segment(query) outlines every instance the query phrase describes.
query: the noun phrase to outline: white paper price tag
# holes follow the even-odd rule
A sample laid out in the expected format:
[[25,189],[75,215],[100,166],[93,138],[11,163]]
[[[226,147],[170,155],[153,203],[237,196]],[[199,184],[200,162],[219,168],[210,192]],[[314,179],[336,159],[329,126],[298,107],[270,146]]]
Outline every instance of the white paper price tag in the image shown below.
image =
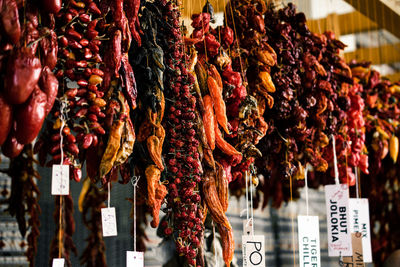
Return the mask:
[[253,221],[251,218],[248,220],[243,221],[243,233],[249,235],[254,235],[253,228]]
[[246,267],[265,267],[265,236],[261,235],[243,235],[242,238],[243,261],[243,266]]
[[363,254],[364,262],[368,263],[372,262],[371,238],[370,230],[369,207],[368,199],[364,198],[357,199],[355,198],[349,198],[350,222],[350,229],[352,233],[359,232],[362,234],[362,242]]
[[65,259],[63,258],[54,258],[52,262],[52,267],[64,267],[65,261]]
[[103,208],[101,209],[102,223],[102,227],[103,235],[104,237],[113,236],[117,236],[117,230],[116,217],[115,208],[113,207],[111,208]]
[[54,195],[69,195],[69,165],[53,165],[52,170],[52,181],[51,194]]
[[312,266],[315,267],[321,267],[320,243],[319,230],[319,216],[298,216],[298,229],[299,251],[299,255],[300,267]]
[[349,197],[348,186],[345,184],[341,184],[339,185],[326,185],[325,190],[327,217],[328,243],[328,254],[330,257],[335,256],[352,256],[351,234],[350,230],[349,213]]
[[126,258],[127,256],[127,263],[126,267],[143,267],[144,265],[144,254],[143,252],[131,251],[127,251]]

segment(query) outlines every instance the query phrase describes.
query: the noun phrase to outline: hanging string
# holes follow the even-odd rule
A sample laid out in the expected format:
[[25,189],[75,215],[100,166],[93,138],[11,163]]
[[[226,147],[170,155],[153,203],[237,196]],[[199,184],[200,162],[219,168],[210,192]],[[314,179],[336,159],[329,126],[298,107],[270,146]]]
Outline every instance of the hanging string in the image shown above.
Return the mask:
[[133,230],[134,247],[134,251],[136,251],[136,235],[137,237],[136,230],[136,189],[138,182],[140,178],[140,176],[133,176],[131,179],[131,183],[133,187],[133,220],[134,218],[133,224],[134,232]]
[[249,220],[249,198],[248,179],[249,181],[248,177],[248,173],[246,170],[245,175],[246,192],[245,190],[246,197],[246,217],[248,223]]
[[331,135],[332,143],[333,152],[334,164],[335,181],[335,184],[340,184],[338,170],[337,164],[336,149],[336,143],[335,136],[333,135]]
[[309,169],[310,167],[311,166],[307,163],[304,176],[305,176],[305,191],[306,207],[306,214],[308,217],[309,213],[309,204],[308,187],[308,177],[307,179]]
[[354,167],[355,174],[356,190],[356,198],[360,198],[359,189],[359,183],[358,168],[356,167]]
[[293,266],[296,266],[296,254],[295,241],[295,237],[294,220],[294,215],[292,210],[293,200],[293,196],[292,179],[292,175],[290,175],[290,197],[291,207],[290,212],[291,222],[292,234],[292,238],[293,256]]
[[252,235],[254,235],[254,217],[253,200],[253,187],[252,174],[250,177],[250,207],[251,215],[250,219],[252,231]]
[[111,181],[108,181],[107,185],[108,187],[108,208],[110,208],[110,185]]
[[[60,150],[61,158],[60,162],[61,168],[61,177],[62,175],[64,154],[63,147],[63,131],[65,124],[66,117],[65,116],[65,110],[67,106],[67,104],[66,99],[61,98],[63,99],[60,99],[60,113],[59,118],[61,122],[60,131],[59,130],[60,140]],[[62,258],[63,250],[63,197],[61,194],[59,197],[59,222],[58,243],[58,258]],[[63,179],[60,180],[63,181]]]

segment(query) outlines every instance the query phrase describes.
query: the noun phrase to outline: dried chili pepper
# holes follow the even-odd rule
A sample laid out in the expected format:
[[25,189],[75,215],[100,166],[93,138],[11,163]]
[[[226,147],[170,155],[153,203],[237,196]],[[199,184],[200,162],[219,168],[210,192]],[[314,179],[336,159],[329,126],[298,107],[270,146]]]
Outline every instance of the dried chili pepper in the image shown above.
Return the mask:
[[203,121],[205,132],[209,146],[213,151],[215,148],[215,131],[214,127],[215,123],[214,122],[215,117],[213,110],[213,105],[211,97],[207,95],[203,97],[203,99],[205,112],[203,116]]

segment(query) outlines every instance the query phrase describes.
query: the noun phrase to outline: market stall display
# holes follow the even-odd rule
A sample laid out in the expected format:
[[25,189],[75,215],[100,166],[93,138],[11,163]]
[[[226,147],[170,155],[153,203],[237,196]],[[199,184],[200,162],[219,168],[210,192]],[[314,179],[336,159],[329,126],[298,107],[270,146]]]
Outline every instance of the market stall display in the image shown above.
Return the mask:
[[[394,204],[380,213],[378,206],[398,199],[397,169],[400,85],[385,80],[366,63],[354,62],[346,63],[340,52],[346,47],[332,32],[314,33],[307,27],[305,16],[291,3],[281,8],[263,0],[231,0],[225,5],[223,25],[213,26],[214,8],[207,0],[202,12],[191,15],[192,32],[182,22],[181,1],[171,0],[140,1],[136,0],[93,0],[35,1],[0,0],[0,78],[0,138],[1,152],[11,159],[9,169],[4,171],[14,179],[8,211],[17,218],[21,234],[25,236],[27,224],[29,228],[27,258],[34,267],[40,208],[37,201],[40,194],[35,182],[39,175],[34,167],[35,163],[50,167],[60,164],[68,166],[70,180],[83,184],[78,202],[85,226],[89,229],[86,250],[78,252],[72,240],[75,229],[72,194],[55,196],[54,222],[57,226],[50,252],[50,258],[64,258],[68,267],[71,252],[80,255],[81,264],[87,266],[107,266],[101,224],[101,211],[114,183],[131,184],[134,177],[143,191],[129,198],[137,227],[132,231],[140,251],[145,249],[147,215],[151,216],[150,226],[159,229],[164,238],[174,240],[177,255],[189,266],[205,266],[204,235],[206,216],[210,216],[221,238],[223,261],[229,267],[234,253],[233,229],[226,214],[229,195],[247,196],[249,183],[257,187],[253,205],[266,207],[270,200],[275,208],[298,196],[298,189],[303,187],[306,166],[312,170],[308,175],[311,188],[334,183],[334,168],[338,168],[340,182],[352,186],[356,185],[358,171],[363,172],[361,188],[371,200],[371,225],[380,222],[380,231],[372,234],[375,256],[382,261],[398,244],[396,223],[391,223],[390,234],[384,217],[389,215],[394,218],[397,210]],[[336,140],[337,167],[332,147]],[[29,213],[29,221],[25,222],[25,212]]]

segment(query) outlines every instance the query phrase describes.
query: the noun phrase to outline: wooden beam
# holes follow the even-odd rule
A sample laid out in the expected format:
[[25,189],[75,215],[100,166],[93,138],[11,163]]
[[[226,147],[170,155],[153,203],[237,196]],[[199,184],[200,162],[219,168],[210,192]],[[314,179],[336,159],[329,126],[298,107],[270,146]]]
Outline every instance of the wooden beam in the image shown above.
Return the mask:
[[351,5],[357,10],[372,20],[376,22],[379,27],[387,30],[400,39],[400,32],[399,28],[400,22],[400,10],[399,6],[394,3],[393,0],[366,0],[362,1],[358,0],[344,0]]
[[397,62],[400,62],[400,43],[390,45],[385,45],[377,47],[366,48],[362,48],[355,50],[357,51],[349,52],[344,54],[345,60],[348,62],[353,59],[360,60],[365,60],[370,61],[374,64],[389,64]]
[[[349,34],[356,33],[373,30],[377,30],[378,28],[377,24],[364,15],[357,11],[353,12],[344,14],[336,15],[339,25],[341,35],[345,35]],[[306,23],[312,32],[321,33],[326,32],[324,31],[332,30],[332,23],[335,18],[332,14],[325,18],[313,20],[310,20]]]
[[392,82],[399,82],[400,80],[400,72],[398,72],[393,74],[387,75],[383,76],[387,78]]

